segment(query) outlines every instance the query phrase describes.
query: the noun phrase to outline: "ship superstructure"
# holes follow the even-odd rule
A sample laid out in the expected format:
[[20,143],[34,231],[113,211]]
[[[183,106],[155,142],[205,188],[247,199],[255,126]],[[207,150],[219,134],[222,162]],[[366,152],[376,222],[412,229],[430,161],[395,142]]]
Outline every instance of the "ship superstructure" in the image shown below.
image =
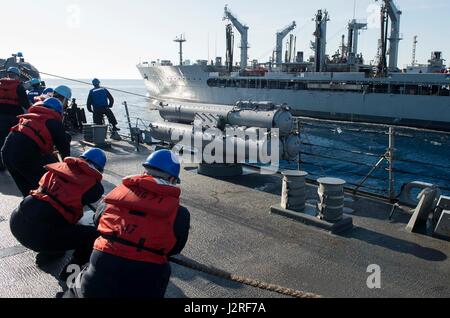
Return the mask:
[[29,81],[33,78],[40,79],[40,73],[35,67],[25,60],[24,55],[20,52],[13,54],[9,58],[5,59],[0,59],[0,78],[5,77],[7,69],[11,67],[18,67],[21,71],[21,76],[26,86]]
[[[248,61],[248,37],[249,27],[236,18],[229,8],[225,6],[224,19],[228,21],[227,30],[227,46],[225,64],[220,57],[213,61],[199,60],[193,64],[183,62],[176,66],[169,61],[145,62],[137,66],[152,97],[164,100],[175,100],[209,104],[232,105],[241,100],[268,101],[278,104],[288,104],[294,115],[326,119],[360,121],[379,123],[404,125],[441,130],[450,130],[450,77],[441,52],[433,52],[428,65],[413,65],[402,71],[398,66],[398,50],[401,39],[400,32],[400,22],[402,13],[392,0],[384,0],[381,9],[381,32],[377,57],[373,63],[366,63],[362,54],[358,52],[359,37],[361,32],[367,28],[367,23],[355,19],[349,20],[347,42],[343,35],[341,48],[331,56],[327,54],[327,25],[331,17],[327,10],[318,10],[314,18],[315,24],[314,40],[311,45],[315,55],[306,60],[303,52],[296,52],[296,38],[292,35],[288,38],[285,53],[283,57],[283,41],[297,25],[295,21],[276,33],[276,47],[273,55],[268,62]],[[239,64],[234,62],[234,28],[241,36],[240,52],[241,60]]]

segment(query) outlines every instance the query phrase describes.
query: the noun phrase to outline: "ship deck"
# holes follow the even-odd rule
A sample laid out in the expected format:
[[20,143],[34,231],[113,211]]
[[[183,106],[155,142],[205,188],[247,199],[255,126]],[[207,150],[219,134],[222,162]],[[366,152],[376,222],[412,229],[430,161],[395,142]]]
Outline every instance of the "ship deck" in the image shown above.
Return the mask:
[[[281,180],[278,176],[266,176],[255,174],[220,180],[198,175],[194,167],[185,166],[182,172],[182,204],[188,208],[192,215],[190,238],[182,257],[235,274],[321,295],[325,297],[450,297],[450,243],[418,234],[409,234],[405,229],[409,216],[403,213],[397,214],[392,222],[387,221],[391,206],[381,201],[360,197],[347,197],[346,207],[354,209],[354,229],[340,235],[331,235],[326,232],[269,213],[270,207],[280,202]],[[8,220],[12,210],[20,203],[20,195],[11,179],[6,173],[2,173],[0,187],[0,297],[26,297],[53,298],[64,289],[55,277],[63,265],[61,261],[50,264],[44,268],[38,268],[35,263],[36,254],[22,247],[10,233]],[[277,294],[231,282],[173,264],[173,274],[166,296],[170,298],[261,298],[282,297]],[[108,192],[127,175],[140,173],[141,163],[151,151],[144,147],[138,154],[132,145],[125,142],[115,143],[108,153],[109,162],[105,175],[104,186]],[[370,274],[366,271],[371,263],[381,266],[381,289],[369,289],[366,282]],[[317,199],[317,189],[313,186],[308,186],[308,199]],[[73,142],[73,155],[79,154],[84,148],[77,142]]]

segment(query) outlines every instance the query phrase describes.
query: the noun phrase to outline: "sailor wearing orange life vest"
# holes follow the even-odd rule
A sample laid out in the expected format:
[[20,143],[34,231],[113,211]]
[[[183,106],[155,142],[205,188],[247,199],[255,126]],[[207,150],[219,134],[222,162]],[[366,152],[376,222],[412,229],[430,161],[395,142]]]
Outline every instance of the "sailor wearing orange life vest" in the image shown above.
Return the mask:
[[58,162],[53,154],[55,146],[63,158],[70,156],[70,140],[66,134],[62,122],[62,105],[59,99],[53,98],[49,98],[40,106],[32,106],[27,114],[19,116],[19,124],[13,127],[5,142],[2,152],[2,156],[4,164],[10,173],[16,184],[24,197],[28,196],[30,192],[38,187],[39,180],[46,173],[44,166],[48,164]]
[[10,220],[11,231],[18,241],[27,248],[39,253],[37,262],[45,256],[48,260],[50,255],[63,256],[65,251],[76,250],[70,264],[76,264],[83,265],[88,263],[92,250],[93,245],[98,236],[96,226],[88,226],[77,224],[83,216],[83,206],[99,201],[104,193],[104,189],[101,183],[103,170],[106,163],[106,156],[102,150],[95,148],[85,152],[80,158],[68,157],[62,162],[46,166],[47,172],[40,181],[38,189],[32,191],[31,195],[25,198],[20,205],[13,213]]
[[[0,149],[1,149],[12,127],[18,124],[17,116],[23,114],[25,110],[30,107],[26,91],[20,79],[21,73],[19,69],[15,67],[10,67],[7,72],[7,78],[1,78],[0,81]],[[5,170],[5,168],[0,157],[0,171]]]
[[66,293],[66,297],[93,298],[164,298],[171,273],[169,257],[181,253],[185,246],[188,238],[190,223],[190,215],[187,209],[180,206],[180,197],[181,191],[176,185],[179,181],[180,165],[175,155],[166,149],[153,153],[144,164],[146,171],[143,175],[128,177],[124,179],[122,184],[110,193],[99,208],[96,215],[99,221],[98,229],[100,236],[95,243],[89,266],[81,272],[72,288]]

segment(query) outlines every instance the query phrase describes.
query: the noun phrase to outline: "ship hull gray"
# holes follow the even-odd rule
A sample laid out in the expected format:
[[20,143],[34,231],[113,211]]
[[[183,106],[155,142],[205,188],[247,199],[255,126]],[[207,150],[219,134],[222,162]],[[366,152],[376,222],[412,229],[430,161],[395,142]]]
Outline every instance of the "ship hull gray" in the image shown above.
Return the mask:
[[[234,105],[238,100],[270,101],[281,104],[285,103],[291,107],[294,115],[324,119],[402,125],[430,129],[450,131],[450,96],[392,94],[345,91],[272,89],[225,87],[208,87],[208,80],[212,76],[200,66],[173,67],[169,66],[151,67],[138,67],[145,81],[149,93],[152,97],[160,99],[223,105]],[[429,76],[430,80],[436,78]]]

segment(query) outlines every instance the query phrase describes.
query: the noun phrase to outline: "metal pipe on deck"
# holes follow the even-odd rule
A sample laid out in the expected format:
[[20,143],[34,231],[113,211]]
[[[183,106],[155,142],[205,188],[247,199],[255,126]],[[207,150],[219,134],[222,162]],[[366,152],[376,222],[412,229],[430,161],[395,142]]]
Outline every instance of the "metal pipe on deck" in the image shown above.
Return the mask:
[[283,106],[277,106],[271,103],[265,102],[255,103],[242,101],[237,103],[235,107],[225,106],[189,106],[169,104],[162,104],[158,107],[161,117],[168,121],[186,124],[192,124],[198,114],[210,114],[218,116],[223,119],[226,125],[245,127],[254,127],[270,129],[278,128],[281,136],[286,136],[290,134],[294,127],[294,119],[288,108]]
[[[246,162],[250,160],[257,164],[267,158],[262,158],[261,155],[272,156],[278,147],[280,160],[293,161],[297,159],[301,148],[301,141],[299,135],[290,135],[283,138],[269,132],[263,139],[258,132],[258,128],[233,128],[229,130],[223,131],[219,129],[210,129],[205,131],[198,127],[182,124],[166,122],[162,123],[152,123],[150,126],[150,132],[153,138],[170,144],[184,146],[203,153],[205,149],[215,148],[216,152],[222,150],[224,162],[229,163],[239,163]],[[242,155],[238,150],[245,150],[245,156]],[[273,138],[279,138],[279,146]],[[256,156],[252,158],[251,154],[256,154]]]

